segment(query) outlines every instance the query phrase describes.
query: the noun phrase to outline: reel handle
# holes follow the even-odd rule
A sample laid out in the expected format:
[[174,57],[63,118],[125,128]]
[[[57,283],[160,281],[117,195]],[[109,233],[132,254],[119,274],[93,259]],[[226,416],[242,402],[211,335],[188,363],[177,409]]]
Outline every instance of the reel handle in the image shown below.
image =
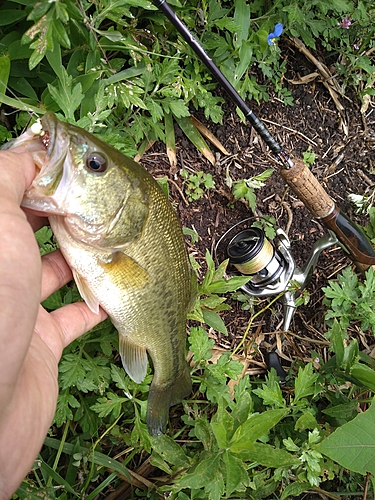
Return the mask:
[[317,218],[330,230],[334,232],[339,240],[351,255],[354,261],[359,263],[361,270],[367,268],[371,265],[375,265],[375,252],[363,229],[352,221],[342,212],[337,208],[335,203],[330,197],[316,178],[301,159],[295,159],[293,168],[287,169],[282,169],[281,175],[284,180],[291,188],[312,214]]

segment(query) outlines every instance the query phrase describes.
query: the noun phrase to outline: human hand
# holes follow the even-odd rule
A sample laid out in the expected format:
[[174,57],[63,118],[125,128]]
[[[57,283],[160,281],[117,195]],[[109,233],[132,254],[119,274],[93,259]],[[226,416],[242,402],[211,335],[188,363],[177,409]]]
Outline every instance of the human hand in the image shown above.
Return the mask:
[[35,175],[35,166],[30,154],[19,147],[8,151],[0,151],[0,386],[0,500],[8,500],[29,471],[40,450],[54,415],[58,393],[58,364],[63,350],[67,345],[105,319],[107,315],[101,308],[97,316],[82,302],[69,304],[49,314],[39,303],[72,279],[71,271],[59,250],[41,258],[33,232],[45,222],[40,217],[26,216],[20,206],[23,194],[30,185]]

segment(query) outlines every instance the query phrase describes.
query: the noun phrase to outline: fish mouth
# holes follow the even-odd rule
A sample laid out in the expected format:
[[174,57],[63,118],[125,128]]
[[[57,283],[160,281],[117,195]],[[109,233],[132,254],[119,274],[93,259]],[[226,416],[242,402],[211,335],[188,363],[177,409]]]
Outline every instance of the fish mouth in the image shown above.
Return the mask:
[[59,186],[64,176],[64,163],[69,147],[69,138],[62,126],[60,131],[59,123],[54,113],[47,112],[43,117],[14,142],[13,147],[18,146],[23,146],[32,154],[37,172],[32,184],[25,194],[21,204],[22,207],[35,212],[41,212],[45,215],[67,215],[59,202],[57,194]]

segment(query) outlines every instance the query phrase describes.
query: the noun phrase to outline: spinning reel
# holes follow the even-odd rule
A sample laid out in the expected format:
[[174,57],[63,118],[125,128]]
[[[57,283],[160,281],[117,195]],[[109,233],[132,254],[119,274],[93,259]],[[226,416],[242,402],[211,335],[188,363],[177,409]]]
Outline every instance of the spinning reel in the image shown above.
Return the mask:
[[[222,257],[229,258],[229,263],[236,273],[249,276],[249,281],[241,288],[246,294],[256,297],[263,297],[276,296],[283,293],[283,306],[284,310],[283,331],[288,330],[296,307],[296,298],[307,285],[310,280],[320,255],[322,251],[338,243],[338,240],[334,233],[330,231],[313,245],[309,257],[302,268],[297,267],[291,249],[291,244],[287,235],[281,228],[277,228],[276,235],[272,240],[267,238],[264,230],[249,222],[255,219],[246,219],[233,226],[219,240],[215,248],[215,258]],[[299,290],[293,291],[289,290],[291,282],[296,282],[299,286]]]

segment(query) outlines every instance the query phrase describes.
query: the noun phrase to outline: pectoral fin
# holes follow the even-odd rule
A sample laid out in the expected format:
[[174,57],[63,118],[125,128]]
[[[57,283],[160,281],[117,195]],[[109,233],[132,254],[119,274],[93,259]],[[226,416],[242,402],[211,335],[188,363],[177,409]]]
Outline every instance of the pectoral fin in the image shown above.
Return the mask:
[[146,375],[148,362],[147,353],[145,347],[138,346],[132,343],[123,335],[119,334],[119,350],[121,357],[123,366],[128,375],[137,383],[141,383],[144,379]]
[[110,277],[112,282],[116,284],[121,283],[127,287],[136,288],[138,289],[143,287],[147,282],[149,278],[149,273],[132,258],[122,252],[118,251],[113,253],[110,262],[100,262],[100,264],[108,274]]
[[98,315],[99,312],[99,303],[98,301],[89,288],[86,282],[77,272],[73,270],[73,276],[78,289],[82,297],[91,311]]

